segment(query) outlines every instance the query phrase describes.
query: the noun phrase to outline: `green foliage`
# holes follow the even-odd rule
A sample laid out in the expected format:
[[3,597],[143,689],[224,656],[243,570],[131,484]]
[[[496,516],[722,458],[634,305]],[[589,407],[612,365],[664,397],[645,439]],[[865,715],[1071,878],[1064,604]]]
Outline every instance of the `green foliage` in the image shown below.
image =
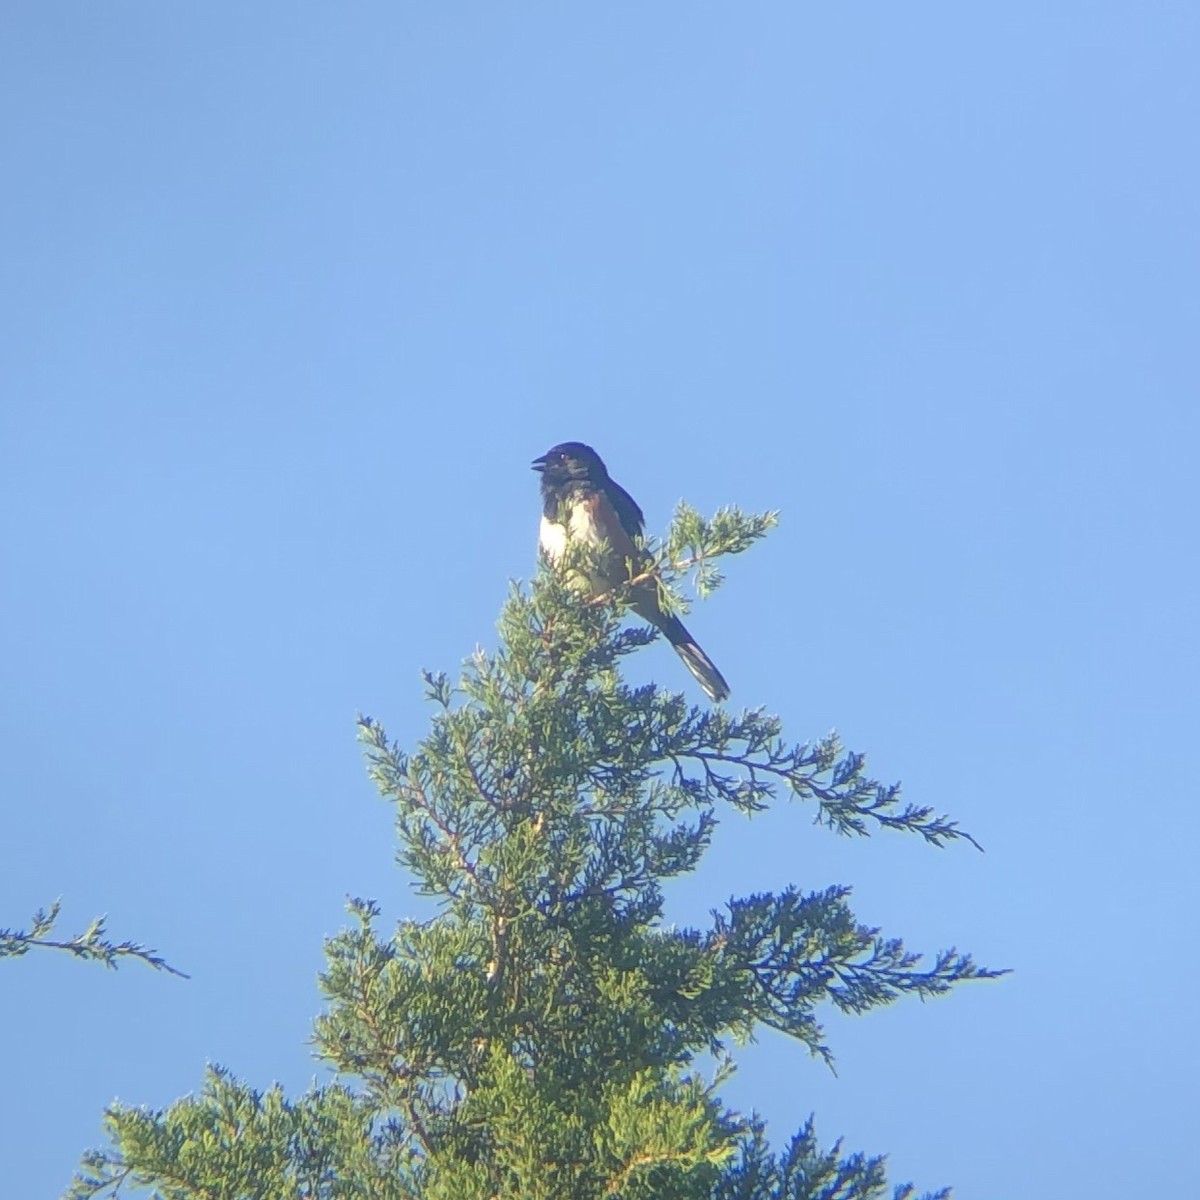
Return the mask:
[[[762,1123],[755,1119],[747,1136],[741,1141],[737,1160],[723,1176],[711,1200],[874,1200],[887,1194],[886,1161],[882,1156],[868,1157],[858,1153],[843,1158],[840,1141],[828,1150],[820,1149],[811,1117],[782,1154],[774,1156],[767,1144]],[[908,1184],[896,1186],[892,1192],[892,1200],[916,1200],[914,1188]],[[944,1189],[934,1193],[925,1193],[918,1200],[947,1200],[950,1190]]]
[[659,576],[674,580],[684,573],[692,571],[697,594],[704,599],[723,583],[724,578],[713,560],[722,556],[739,553],[747,549],[778,523],[778,512],[772,511],[762,514],[745,514],[735,507],[721,508],[710,521],[681,500],[676,509],[664,554],[657,558],[656,566]]
[[386,1122],[377,1123],[375,1114],[345,1087],[318,1088],[295,1103],[287,1101],[278,1087],[261,1094],[231,1079],[222,1069],[210,1068],[200,1095],[176,1102],[169,1110],[155,1112],[114,1105],[105,1112],[105,1127],[121,1154],[86,1154],[68,1199],[89,1197],[127,1185],[153,1187],[155,1196],[167,1200],[280,1200],[284,1197],[394,1198],[407,1196],[389,1162]]
[[[561,574],[543,570],[528,591],[514,588],[500,617],[500,648],[473,656],[456,685],[439,673],[425,676],[434,717],[429,735],[409,754],[368,717],[359,722],[371,777],[396,810],[399,862],[439,905],[437,917],[381,932],[375,903],[352,901],[353,926],[328,941],[321,985],[328,1003],[315,1028],[315,1049],[343,1082],[289,1103],[276,1089],[261,1095],[216,1072],[200,1094],[157,1114],[114,1105],[105,1118],[113,1150],[88,1156],[71,1197],[94,1197],[128,1179],[165,1198],[366,1197],[436,1200],[871,1200],[884,1190],[883,1160],[820,1150],[810,1124],[775,1158],[759,1124],[725,1109],[717,1095],[736,1044],[768,1025],[831,1060],[816,1014],[823,1004],[858,1013],[908,995],[937,996],[959,982],[996,975],[950,949],[926,966],[901,943],[855,921],[843,886],[733,898],[705,929],[677,929],[664,923],[662,884],[697,867],[725,808],[753,814],[782,793],[812,805],[815,821],[842,834],[863,835],[878,827],[914,833],[935,845],[968,837],[948,818],[901,802],[898,790],[867,777],[863,756],[843,751],[835,737],[790,746],[773,716],[693,708],[678,694],[623,683],[620,662],[656,636],[645,627],[621,628],[627,587],[596,602],[571,589],[572,562]],[[746,549],[775,522],[727,509],[708,522],[683,506],[647,570],[678,605],[680,582],[691,572],[701,592],[721,583],[711,560]],[[717,1078],[700,1077],[700,1056],[716,1056]]]
[[51,937],[60,914],[61,900],[55,900],[48,910],[38,910],[33,917],[29,930],[0,929],[0,958],[23,956],[33,948],[62,950],[84,960],[100,962],[115,970],[123,959],[136,959],[156,969],[186,978],[184,973],[171,966],[153,950],[133,941],[113,942],[107,937],[104,917],[95,918],[84,931],[66,940]]

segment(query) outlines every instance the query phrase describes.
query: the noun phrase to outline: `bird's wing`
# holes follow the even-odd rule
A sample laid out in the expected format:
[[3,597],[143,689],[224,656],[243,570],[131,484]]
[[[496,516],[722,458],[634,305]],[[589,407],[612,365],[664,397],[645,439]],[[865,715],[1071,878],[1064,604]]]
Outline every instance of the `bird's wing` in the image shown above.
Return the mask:
[[623,530],[630,539],[638,538],[642,533],[644,525],[644,516],[640,508],[628,493],[616,483],[609,479],[604,486],[604,491]]
[[[623,563],[627,561],[638,562],[643,558],[633,539],[640,531],[640,526],[635,526],[632,534],[609,492],[605,489],[595,491],[584,500],[584,506],[597,533],[608,543],[618,560]],[[617,487],[617,492],[630,504],[640,518],[640,511],[628,496]]]

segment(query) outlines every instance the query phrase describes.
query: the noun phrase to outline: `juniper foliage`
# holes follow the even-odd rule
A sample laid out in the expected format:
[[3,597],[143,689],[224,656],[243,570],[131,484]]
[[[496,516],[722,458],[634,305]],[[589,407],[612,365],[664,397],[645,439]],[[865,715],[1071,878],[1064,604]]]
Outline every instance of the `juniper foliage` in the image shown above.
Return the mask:
[[[105,1115],[111,1149],[88,1155],[69,1196],[83,1200],[132,1184],[169,1200],[361,1197],[382,1200],[866,1200],[886,1194],[883,1160],[820,1147],[810,1121],[779,1155],[769,1149],[761,1122],[732,1113],[718,1098],[737,1043],[763,1025],[782,1031],[827,1061],[831,1054],[817,1016],[823,1004],[858,1014],[906,995],[937,996],[960,982],[996,975],[953,949],[928,962],[855,919],[843,885],[733,898],[703,929],[678,929],[664,921],[663,884],[697,867],[726,808],[753,814],[784,794],[811,805],[816,821],[841,834],[866,835],[878,827],[915,833],[936,846],[968,836],[955,823],[867,776],[863,756],[843,750],[835,735],[794,746],[783,739],[778,720],[758,709],[735,714],[692,706],[674,691],[623,682],[621,661],[654,639],[653,630],[623,623],[626,591],[587,601],[573,587],[569,562],[560,573],[542,569],[528,590],[514,586],[501,615],[499,649],[474,655],[455,684],[444,674],[425,675],[433,727],[410,754],[365,716],[359,728],[373,781],[395,808],[399,862],[438,907],[436,918],[380,931],[380,908],[366,899],[351,902],[352,926],[328,942],[321,986],[328,1004],[315,1029],[316,1052],[338,1079],[291,1102],[275,1089],[262,1094],[215,1070],[198,1094],[157,1113],[114,1104]],[[776,518],[725,509],[709,522],[682,506],[664,543],[649,546],[653,572],[672,607],[685,607],[681,587],[688,575],[702,594],[722,581],[714,560],[744,550],[765,534]]]
[[0,928],[0,958],[25,956],[31,949],[46,949],[63,951],[81,960],[99,962],[114,970],[125,960],[137,960],[155,969],[186,978],[185,973],[172,966],[154,950],[140,943],[129,940],[115,942],[108,936],[105,916],[96,917],[79,933],[65,939],[54,936],[61,909],[61,900],[57,899],[46,909],[40,909],[34,914],[29,929]]

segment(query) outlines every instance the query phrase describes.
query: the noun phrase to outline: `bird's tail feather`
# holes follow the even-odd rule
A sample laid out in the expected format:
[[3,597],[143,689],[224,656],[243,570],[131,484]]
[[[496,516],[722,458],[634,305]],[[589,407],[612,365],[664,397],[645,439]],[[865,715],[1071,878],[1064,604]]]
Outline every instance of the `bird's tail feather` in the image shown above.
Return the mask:
[[655,601],[653,608],[648,605],[635,606],[635,611],[660,629],[709,698],[717,704],[730,696],[729,686],[713,662],[708,657],[678,617],[664,613]]
[[719,671],[697,643],[689,640],[685,642],[673,643],[675,650],[712,702],[724,701],[730,694],[729,686]]

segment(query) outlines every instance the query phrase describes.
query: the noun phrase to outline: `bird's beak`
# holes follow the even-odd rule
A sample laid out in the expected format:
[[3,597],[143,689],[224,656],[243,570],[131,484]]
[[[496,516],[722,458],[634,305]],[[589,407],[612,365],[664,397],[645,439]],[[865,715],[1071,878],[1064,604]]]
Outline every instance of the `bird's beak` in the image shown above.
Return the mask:
[[532,461],[531,468],[532,469],[539,472],[543,472],[547,465],[548,455],[544,455]]

